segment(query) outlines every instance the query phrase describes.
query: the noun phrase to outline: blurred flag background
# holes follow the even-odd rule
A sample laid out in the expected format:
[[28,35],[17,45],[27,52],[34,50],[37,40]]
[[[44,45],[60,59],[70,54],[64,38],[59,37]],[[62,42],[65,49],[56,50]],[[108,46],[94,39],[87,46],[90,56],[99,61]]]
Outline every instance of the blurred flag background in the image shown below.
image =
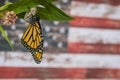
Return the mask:
[[[11,48],[2,36],[1,32],[0,35],[0,78],[3,79],[26,79],[31,80],[29,79],[38,80],[77,80],[75,79],[82,80],[115,80],[119,80],[120,78],[120,35],[120,1],[118,0],[59,0],[54,3],[57,7],[61,9],[66,13],[74,17],[76,19],[68,22],[50,21],[46,21],[42,20],[42,24],[45,42],[44,43],[44,50],[43,59],[41,64],[36,64],[33,59],[30,53],[24,48],[20,42],[21,37],[27,26],[26,22],[22,19],[17,20],[17,24],[10,26],[3,26],[3,27],[8,35],[15,48],[15,51],[11,51]],[[0,0],[0,5],[2,5],[8,1],[12,1],[13,2],[17,0]]]

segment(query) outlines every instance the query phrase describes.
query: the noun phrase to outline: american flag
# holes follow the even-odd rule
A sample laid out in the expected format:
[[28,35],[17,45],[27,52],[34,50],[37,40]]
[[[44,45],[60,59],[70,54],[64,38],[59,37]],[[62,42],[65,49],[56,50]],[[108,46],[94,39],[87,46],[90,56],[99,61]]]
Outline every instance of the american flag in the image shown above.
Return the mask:
[[[7,45],[7,43],[3,38],[1,33],[0,38],[0,78],[5,79],[13,79],[44,80],[120,80],[120,36],[119,38],[120,33],[119,28],[120,30],[120,1],[118,0],[58,0],[55,4],[57,7],[63,10],[68,14],[74,17],[76,19],[69,22],[49,21],[42,21],[43,25],[43,30],[45,42],[44,43],[44,50],[43,59],[41,64],[36,64],[33,59],[29,52],[27,52],[21,44],[20,41],[21,36],[24,32],[26,25],[27,27],[26,23],[23,19],[18,20],[16,24],[9,27],[7,27],[3,26],[11,41],[14,45],[15,46],[15,50],[14,52],[10,51],[9,45]],[[12,1],[14,0],[10,0],[8,1]]]

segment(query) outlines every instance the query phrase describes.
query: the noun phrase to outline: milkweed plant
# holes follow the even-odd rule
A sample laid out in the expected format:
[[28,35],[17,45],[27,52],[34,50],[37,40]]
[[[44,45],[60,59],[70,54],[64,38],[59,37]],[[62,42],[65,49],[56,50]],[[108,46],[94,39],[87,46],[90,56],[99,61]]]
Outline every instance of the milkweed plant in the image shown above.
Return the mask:
[[61,10],[55,6],[52,2],[57,1],[55,0],[20,0],[13,3],[11,2],[8,2],[2,6],[0,8],[0,31],[5,39],[9,44],[13,51],[14,49],[14,48],[4,29],[2,26],[3,25],[7,25],[7,26],[15,24],[16,20],[20,18],[23,18],[24,20],[24,17],[29,10],[35,7],[36,8],[37,8],[36,14],[43,20],[59,21],[68,21],[73,19],[72,17],[66,14]]

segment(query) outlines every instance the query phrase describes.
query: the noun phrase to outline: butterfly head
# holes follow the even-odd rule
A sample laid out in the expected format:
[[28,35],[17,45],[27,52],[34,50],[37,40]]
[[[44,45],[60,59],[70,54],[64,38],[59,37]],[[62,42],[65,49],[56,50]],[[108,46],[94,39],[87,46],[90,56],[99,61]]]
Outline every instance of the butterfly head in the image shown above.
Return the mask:
[[40,20],[41,19],[37,16],[32,16],[29,21],[30,24],[35,24],[35,22],[39,22]]

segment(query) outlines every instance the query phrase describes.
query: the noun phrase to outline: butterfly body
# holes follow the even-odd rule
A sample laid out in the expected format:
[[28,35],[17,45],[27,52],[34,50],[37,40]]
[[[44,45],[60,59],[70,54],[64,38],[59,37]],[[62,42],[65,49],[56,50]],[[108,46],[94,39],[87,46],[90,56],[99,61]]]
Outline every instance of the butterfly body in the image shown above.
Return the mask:
[[43,42],[42,29],[39,21],[39,17],[34,16],[36,17],[32,16],[29,21],[29,22],[28,26],[21,39],[21,42],[23,45],[25,47],[30,51],[36,63],[40,63],[42,58],[43,50]]

